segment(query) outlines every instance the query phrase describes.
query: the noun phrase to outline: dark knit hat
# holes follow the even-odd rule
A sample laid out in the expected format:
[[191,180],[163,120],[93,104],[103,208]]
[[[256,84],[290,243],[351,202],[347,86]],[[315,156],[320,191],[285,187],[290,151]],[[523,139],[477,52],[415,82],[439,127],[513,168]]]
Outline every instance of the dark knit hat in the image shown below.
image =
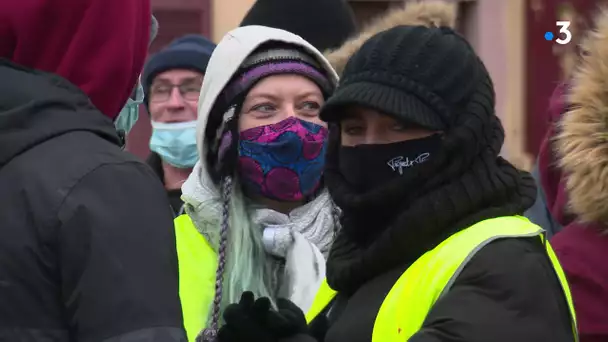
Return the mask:
[[215,44],[203,36],[194,34],[190,34],[176,39],[165,48],[152,56],[145,65],[142,75],[142,83],[147,103],[149,89],[156,75],[165,71],[173,69],[185,69],[197,71],[204,74],[212,54],[217,44]]
[[323,51],[339,47],[344,41],[356,33],[356,21],[350,5],[344,0],[257,0],[241,22],[240,26],[258,25],[281,29],[299,35],[319,50]]
[[[338,87],[321,112],[321,118],[326,121],[335,121],[345,105],[357,105],[369,107],[392,116],[404,122],[420,126],[432,130],[445,130],[451,126],[482,82],[490,79],[485,67],[468,42],[450,28],[430,28],[422,26],[399,26],[372,36],[351,58],[346,66]],[[488,93],[488,98],[494,96]]]

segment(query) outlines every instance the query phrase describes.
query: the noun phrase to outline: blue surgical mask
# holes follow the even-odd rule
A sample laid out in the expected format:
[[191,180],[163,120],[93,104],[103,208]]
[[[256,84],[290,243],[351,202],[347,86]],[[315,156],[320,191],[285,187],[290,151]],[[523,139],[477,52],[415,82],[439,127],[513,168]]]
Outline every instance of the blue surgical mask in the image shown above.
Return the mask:
[[123,131],[125,136],[129,133],[136,123],[138,119],[139,113],[139,106],[143,103],[144,97],[143,87],[138,82],[135,99],[129,98],[127,103],[122,109],[115,121],[115,126],[118,131]]
[[162,160],[178,168],[190,168],[194,166],[198,160],[198,154],[196,142],[196,121],[176,123],[162,123],[152,121],[151,125],[153,130],[150,142],[150,150],[158,154]]

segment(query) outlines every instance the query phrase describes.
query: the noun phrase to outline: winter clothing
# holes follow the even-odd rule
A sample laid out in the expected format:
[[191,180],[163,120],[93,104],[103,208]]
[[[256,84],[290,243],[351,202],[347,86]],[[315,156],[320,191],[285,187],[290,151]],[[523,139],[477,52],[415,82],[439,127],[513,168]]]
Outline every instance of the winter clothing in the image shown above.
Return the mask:
[[142,74],[142,78],[146,101],[147,104],[150,87],[156,75],[172,69],[185,69],[199,72],[204,75],[212,53],[216,45],[205,37],[194,34],[190,34],[176,39],[165,48],[159,52],[151,56],[149,60],[146,64]]
[[257,0],[242,20],[240,26],[258,25],[282,29],[300,36],[320,51],[323,51],[339,47],[344,41],[356,33],[356,22],[354,14],[349,4],[344,0]]
[[0,141],[4,147],[0,155],[0,183],[2,200],[0,238],[0,275],[5,285],[0,293],[0,340],[107,341],[140,341],[180,341],[183,336],[178,292],[176,255],[170,213],[160,185],[149,168],[120,149],[121,142],[111,121],[92,106],[81,90],[58,76],[27,69],[4,61],[0,65],[0,107]]
[[[353,55],[347,65],[348,69],[343,72],[349,76],[341,81],[340,88],[326,104],[322,113],[322,120],[333,121],[333,117],[342,114],[335,109],[348,104],[361,104],[396,117],[400,120],[434,131],[444,131],[454,122],[459,112],[453,107],[461,108],[465,103],[466,98],[475,84],[466,80],[479,78],[481,70],[478,66],[478,61],[470,57],[472,51],[468,44],[462,44],[462,39],[454,35],[447,35],[440,30],[429,30],[425,27],[421,26],[407,31],[391,31],[395,40],[399,39],[401,46],[390,40],[370,40],[363,44],[359,52]],[[396,56],[392,61],[381,56],[386,56]],[[440,63],[448,59],[450,63]]]
[[[286,31],[259,26],[247,26],[230,31],[219,44],[212,57],[204,80],[198,109],[199,131],[206,133],[198,136],[200,160],[182,188],[187,215],[182,215],[175,220],[180,272],[180,291],[186,328],[190,340],[200,333],[208,321],[208,328],[216,328],[220,307],[211,304],[219,294],[223,295],[222,305],[238,301],[238,297],[228,298],[227,290],[231,274],[223,271],[232,253],[221,249],[227,241],[222,238],[240,230],[230,225],[244,219],[264,235],[259,237],[264,245],[263,256],[272,266],[274,278],[269,280],[278,294],[286,296],[302,306],[309,306],[324,275],[325,254],[328,250],[334,233],[333,205],[326,190],[321,189],[305,204],[287,215],[255,204],[244,198],[240,188],[232,188],[231,177],[236,169],[238,140],[230,138],[239,136],[236,131],[240,104],[246,94],[261,74],[296,73],[312,79],[323,89],[325,83],[333,88],[337,82],[337,76],[320,52],[301,38]],[[214,292],[214,285],[221,276],[224,281],[220,291]],[[246,207],[236,210],[235,201],[242,201]],[[251,251],[251,259],[260,257],[257,251]],[[275,68],[260,68],[273,63]],[[252,70],[258,70],[260,74],[251,74]]]
[[608,195],[605,190],[608,183],[606,168],[608,143],[605,137],[608,131],[606,126],[608,103],[605,92],[608,87],[608,71],[605,62],[608,58],[608,12],[602,11],[598,17],[595,30],[584,40],[581,46],[583,53],[580,67],[574,74],[567,99],[571,106],[562,116],[554,145],[557,149],[558,166],[567,177],[565,182],[568,198],[568,209],[578,219],[570,223],[558,234],[553,239],[554,246],[570,282],[578,316],[581,342],[607,341],[608,337],[608,269],[605,265],[608,247],[607,227],[608,221]]
[[[0,7],[0,56],[19,64],[39,70],[55,73],[75,84],[87,94],[94,106],[107,116],[115,119],[131,94],[140,74],[146,57],[150,33],[150,25],[151,15],[149,2],[135,2],[87,0],[72,2],[61,0],[37,1],[35,5],[14,1],[3,1]],[[108,40],[108,32],[117,32]],[[107,13],[111,18],[98,13]],[[56,24],[62,22],[61,28]],[[71,9],[66,12],[66,6]],[[81,68],[73,66],[86,66]]]
[[384,15],[379,17],[372,21],[359,33],[343,43],[339,48],[332,51],[326,51],[325,55],[339,75],[342,74],[344,67],[352,55],[361,47],[362,43],[378,32],[389,27],[393,27],[405,23],[409,25],[423,25],[427,26],[441,23],[452,28],[456,23],[456,17],[453,13],[453,8],[440,1],[428,1],[424,6],[411,6],[405,11],[398,9],[389,11]]
[[[339,134],[331,135],[327,158],[326,181],[332,197],[343,212],[342,227],[332,247],[327,265],[327,283],[338,293],[328,315],[320,315],[312,324],[312,329],[327,341],[370,341],[375,328],[374,319],[386,295],[400,277],[405,276],[424,253],[462,234],[467,234],[476,224],[522,214],[534,202],[536,190],[531,175],[517,170],[498,155],[504,139],[504,132],[494,110],[494,94],[492,82],[483,64],[466,41],[449,29],[400,26],[380,33],[367,40],[345,66],[340,85],[320,115],[325,119],[343,111],[344,104],[366,105],[356,91],[359,82],[373,83],[385,91],[386,103],[378,99],[371,105],[407,124],[411,122],[431,128],[445,127],[440,151],[407,175],[364,193],[356,192],[346,180],[346,170],[340,167]],[[450,281],[451,285],[434,304],[408,341],[541,341],[574,341],[573,325],[567,302],[568,288],[555,275],[560,266],[550,261],[543,240],[537,236],[493,239],[477,247],[476,252]],[[434,118],[424,118],[391,110],[400,92],[405,93],[402,101],[411,102],[410,96],[415,95],[427,109],[423,112]],[[527,285],[531,280],[546,290],[542,294]],[[405,308],[418,308],[404,301]],[[326,330],[317,326],[330,326]],[[417,68],[408,72],[414,64]]]
[[563,112],[567,109],[565,102],[566,92],[568,85],[564,83],[556,87],[549,104],[549,111],[552,122],[548,130],[541,146],[535,167],[532,174],[535,178],[541,196],[537,198],[535,205],[524,214],[534,222],[540,225],[547,231],[548,237],[551,237],[560,231],[563,226],[568,224],[574,220],[572,214],[566,212],[567,195],[565,189],[565,179],[557,165],[557,160],[554,154],[555,149],[553,140],[556,132],[555,125],[559,120]]
[[178,292],[177,263],[171,214],[159,183],[148,167],[121,149],[123,142],[112,122],[131,94],[143,65],[149,40],[150,8],[147,2],[99,1],[94,0],[72,1],[49,0],[34,2],[3,2],[0,6],[0,117],[0,197],[3,205],[0,211],[0,341],[125,341],[183,341],[184,335]]
[[[401,92],[411,95],[408,85],[415,83],[416,96],[429,90],[439,95],[433,99],[421,97],[423,104],[431,109],[428,113],[445,125],[439,151],[401,177],[367,192],[356,191],[346,180],[347,170],[341,167],[340,160],[344,147],[340,146],[340,130],[331,130],[325,180],[332,197],[342,212],[341,227],[333,244],[327,261],[327,283],[337,294],[329,307],[311,322],[310,336],[293,337],[290,341],[369,341],[386,339],[376,333],[376,320],[384,305],[391,305],[406,318],[411,311],[419,320],[419,306],[407,301],[387,301],[387,293],[399,286],[418,286],[411,281],[395,282],[411,273],[412,267],[437,255],[444,255],[431,264],[440,268],[452,263],[452,254],[438,252],[459,240],[472,243],[467,236],[485,234],[472,249],[464,249],[463,263],[457,264],[442,296],[428,296],[433,302],[418,323],[418,329],[409,339],[396,337],[388,340],[417,342],[436,341],[575,341],[572,315],[567,302],[568,286],[559,280],[559,266],[548,254],[551,250],[541,236],[540,228],[517,216],[533,204],[536,192],[533,179],[498,156],[504,140],[504,130],[495,114],[493,85],[485,67],[466,42],[450,29],[375,25],[376,32],[370,32],[358,43],[361,48],[344,68],[341,83],[335,93],[343,105],[347,103],[342,87],[355,87],[361,67],[368,67],[369,74],[382,74],[388,67],[395,76],[390,83],[378,85],[392,95]],[[412,73],[412,77],[399,70],[410,66],[401,62],[402,58],[419,62],[423,70],[427,58],[441,58],[424,46],[432,46],[441,51],[465,51],[462,62],[467,67],[470,77],[461,80],[461,88],[447,87],[441,82],[434,82],[423,73]],[[453,58],[448,53],[434,64],[426,66],[429,74],[445,75],[446,80],[456,79],[460,71],[441,68]],[[406,19],[414,11],[429,10],[428,3],[422,1],[399,10]],[[330,100],[321,117],[332,117],[345,109]],[[365,59],[363,53],[377,57],[368,64],[357,62]],[[512,233],[521,228],[521,233],[501,237],[500,230],[505,229]],[[412,117],[405,119],[397,113],[388,112],[406,125]],[[388,333],[400,336],[401,327],[397,324]],[[420,58],[406,56],[412,51],[420,51]],[[434,280],[422,273],[416,281]],[[357,98],[350,98],[351,104],[365,105]],[[395,46],[389,52],[380,50],[391,43]],[[442,20],[437,27],[453,20]],[[426,291],[426,287],[418,283],[419,289]]]
[[[307,332],[307,326],[306,319],[302,311],[290,301],[283,299],[277,300],[278,311],[270,310],[270,301],[266,298],[259,298],[254,301],[254,297],[252,292],[244,292],[238,304],[232,304],[226,308],[224,315],[227,324],[219,330],[218,339],[223,342],[238,342],[250,340],[260,342],[273,342],[283,337],[287,337],[296,334]],[[265,325],[272,326],[272,330],[263,328]]]
[[235,79],[228,84],[224,90],[221,98],[216,105],[222,108],[226,108],[234,103],[238,96],[244,95],[259,81],[269,76],[288,73],[303,76],[315,82],[326,96],[330,94],[333,90],[332,84],[316,61],[305,52],[292,48],[270,48],[255,53],[248,57],[240,67],[240,69],[234,76]]

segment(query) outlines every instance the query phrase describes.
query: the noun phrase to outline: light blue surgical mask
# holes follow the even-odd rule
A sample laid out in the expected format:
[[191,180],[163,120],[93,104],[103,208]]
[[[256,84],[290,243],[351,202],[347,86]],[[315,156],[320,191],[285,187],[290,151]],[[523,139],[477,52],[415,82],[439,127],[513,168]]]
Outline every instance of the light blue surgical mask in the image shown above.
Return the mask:
[[143,88],[139,82],[138,83],[135,99],[129,98],[126,104],[122,109],[115,121],[115,126],[118,131],[123,131],[125,136],[129,133],[136,123],[138,119],[139,115],[139,106],[143,103],[144,97],[144,93]]
[[163,123],[152,121],[151,123],[153,131],[150,141],[150,150],[158,154],[162,160],[178,168],[190,168],[194,166],[199,159],[196,142],[196,121],[173,123]]

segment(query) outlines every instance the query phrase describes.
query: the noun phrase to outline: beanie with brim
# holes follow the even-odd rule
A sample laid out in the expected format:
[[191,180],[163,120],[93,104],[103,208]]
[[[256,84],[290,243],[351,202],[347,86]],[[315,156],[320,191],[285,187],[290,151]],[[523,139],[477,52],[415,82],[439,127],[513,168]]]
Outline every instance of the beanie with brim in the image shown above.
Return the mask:
[[[319,116],[325,122],[335,122],[340,120],[346,108],[353,105],[371,108],[393,117],[403,123],[421,127],[434,131],[447,131],[458,118],[465,106],[470,102],[472,94],[477,91],[481,80],[489,78],[485,67],[468,42],[452,29],[445,27],[399,26],[378,34],[368,39],[346,64],[338,87],[331,98],[327,101]],[[493,97],[492,88],[483,91],[484,102],[479,105],[486,106]]]
[[[334,94],[326,103],[320,115],[321,120],[328,122],[335,122],[340,120],[343,116],[345,110],[352,106],[359,106],[372,109],[387,115],[391,116],[400,121],[435,131],[445,130],[447,126],[434,109],[433,109],[417,96],[406,92],[399,88],[378,83],[373,83],[369,81],[363,81],[346,85],[338,89]],[[434,98],[430,94],[428,98]]]

